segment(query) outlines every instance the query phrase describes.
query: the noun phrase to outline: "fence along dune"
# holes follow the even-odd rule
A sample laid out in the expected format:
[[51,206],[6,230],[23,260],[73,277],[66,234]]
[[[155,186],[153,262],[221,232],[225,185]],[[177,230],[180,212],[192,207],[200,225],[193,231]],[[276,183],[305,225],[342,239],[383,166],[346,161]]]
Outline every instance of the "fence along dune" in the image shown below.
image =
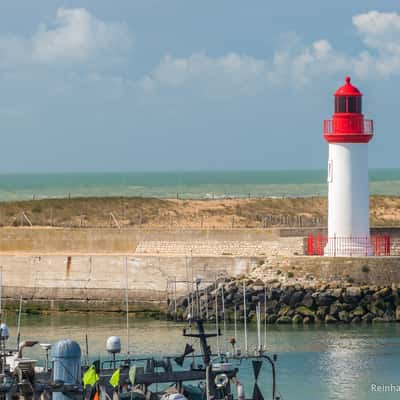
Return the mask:
[[[98,198],[79,198],[49,199],[11,202],[0,202],[0,226],[45,226],[68,227],[128,227],[203,228],[207,229],[218,228],[264,228],[278,226],[303,227],[319,227],[326,226],[327,206],[327,199],[323,197],[293,198],[240,199],[194,200],[164,199],[132,197],[100,197]],[[395,226],[400,224],[400,197],[372,196],[370,201],[371,205],[371,226]]]

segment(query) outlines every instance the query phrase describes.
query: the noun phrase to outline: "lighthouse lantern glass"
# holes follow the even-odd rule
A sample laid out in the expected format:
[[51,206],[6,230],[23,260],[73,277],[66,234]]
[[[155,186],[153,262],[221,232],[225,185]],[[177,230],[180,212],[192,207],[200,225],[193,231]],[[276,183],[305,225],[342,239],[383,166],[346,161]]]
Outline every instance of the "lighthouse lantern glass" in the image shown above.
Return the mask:
[[336,96],[335,99],[335,113],[361,113],[362,111],[362,103],[361,96]]
[[359,96],[349,96],[348,99],[348,112],[351,113],[361,113],[361,97]]

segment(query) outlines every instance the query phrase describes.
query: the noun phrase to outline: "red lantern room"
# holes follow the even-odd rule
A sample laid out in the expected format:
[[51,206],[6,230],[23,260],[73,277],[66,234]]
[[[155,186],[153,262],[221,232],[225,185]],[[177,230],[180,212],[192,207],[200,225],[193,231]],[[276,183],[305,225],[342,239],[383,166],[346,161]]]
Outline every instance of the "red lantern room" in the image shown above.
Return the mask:
[[345,77],[345,84],[338,89],[334,94],[335,102],[335,110],[331,120],[324,120],[324,138],[330,143],[367,143],[373,138],[373,121],[364,119],[362,112],[362,93],[354,86],[350,82],[350,77]]

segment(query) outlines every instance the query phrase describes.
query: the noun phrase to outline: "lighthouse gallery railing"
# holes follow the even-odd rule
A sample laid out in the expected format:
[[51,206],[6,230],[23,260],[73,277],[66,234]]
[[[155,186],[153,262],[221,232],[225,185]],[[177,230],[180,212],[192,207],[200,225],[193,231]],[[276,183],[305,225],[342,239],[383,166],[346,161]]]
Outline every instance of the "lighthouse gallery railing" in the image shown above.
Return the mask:
[[339,119],[341,120],[324,120],[323,125],[323,130],[324,134],[333,134],[337,132],[343,132],[347,130],[347,129],[351,132],[356,130],[362,134],[370,135],[374,133],[374,127],[373,120],[367,119],[360,120],[358,119],[354,120],[348,119],[350,120],[345,120]]

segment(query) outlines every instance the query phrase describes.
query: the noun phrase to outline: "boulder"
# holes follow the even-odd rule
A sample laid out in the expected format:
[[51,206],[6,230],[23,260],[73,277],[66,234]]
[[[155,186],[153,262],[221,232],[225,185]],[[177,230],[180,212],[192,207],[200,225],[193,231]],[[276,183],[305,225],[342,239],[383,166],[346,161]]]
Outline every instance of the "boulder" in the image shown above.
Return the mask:
[[316,316],[319,320],[323,321],[325,318],[326,313],[327,315],[328,307],[326,306],[319,306],[316,312]]
[[366,311],[362,305],[358,305],[352,312],[351,310],[351,315],[355,317],[362,317],[366,312]]
[[387,297],[392,295],[392,290],[390,287],[386,287],[377,291],[373,294],[373,298],[378,299],[383,299]]
[[360,297],[361,295],[361,289],[360,287],[352,286],[351,287],[347,287],[345,291],[345,295],[353,297]]
[[314,322],[314,318],[309,317],[305,317],[303,320],[303,324],[310,324]]
[[261,279],[257,279],[252,286],[253,290],[258,291],[264,291],[265,286],[263,281]]
[[325,316],[325,323],[329,324],[336,323],[339,321],[334,317],[328,314],[328,315]]
[[336,302],[332,304],[331,304],[329,308],[329,314],[334,316],[336,317],[340,311],[346,310],[346,306],[342,303]]
[[278,315],[281,316],[286,316],[290,309],[291,308],[287,305],[283,304],[284,305],[281,305]]
[[235,293],[233,297],[233,302],[241,304],[239,303],[243,302],[243,294],[239,289],[239,291]]
[[369,312],[366,314],[361,318],[363,322],[370,323],[371,323],[373,318],[374,318],[374,315],[371,313]]
[[302,291],[295,291],[291,296],[290,298],[289,305],[293,308],[300,304],[303,299],[304,295],[304,292]]
[[288,287],[290,288],[286,288],[282,293],[280,298],[280,302],[288,305],[290,304],[290,300],[294,292],[294,288]]
[[369,308],[370,314],[371,312],[374,316],[381,317],[384,315],[384,305],[382,305],[379,303],[374,303],[370,304],[368,308]]
[[373,293],[373,292],[369,286],[368,285],[364,285],[360,287],[363,296],[368,295],[372,295]]
[[303,323],[303,318],[298,314],[296,314],[292,319],[292,323],[297,324],[299,324]]
[[232,293],[228,293],[225,297],[225,302],[230,302],[228,303],[232,302],[233,298],[234,298],[234,294]]
[[289,309],[289,310],[286,315],[290,317],[293,317],[296,313],[295,309]]
[[279,300],[281,295],[281,290],[277,288],[271,288],[267,294],[267,298],[270,300]]
[[309,317],[314,319],[315,317],[315,315],[313,311],[308,308],[304,306],[301,306],[296,308],[296,312],[304,317]]
[[338,313],[338,319],[343,322],[347,322],[346,323],[350,321],[349,313],[347,311],[343,310]]
[[314,303],[314,298],[313,298],[311,293],[306,293],[302,300],[302,302],[301,304],[309,308],[313,307]]
[[382,318],[387,322],[394,322],[395,320],[395,312],[393,310],[389,309],[387,309]]
[[361,288],[352,286],[347,288],[343,295],[343,301],[346,303],[351,303],[349,304],[357,303],[360,301],[361,295]]
[[362,321],[360,316],[354,316],[356,317],[352,318],[351,323],[361,323]]
[[274,313],[278,308],[279,307],[278,302],[277,300],[268,300],[266,304],[266,309],[267,313]]
[[251,302],[254,303],[258,303],[260,300],[259,296],[256,294],[257,295],[252,295],[251,298]]
[[281,316],[283,317],[279,317],[276,321],[276,323],[281,324],[288,324],[292,322],[292,318],[291,318],[287,316]]
[[360,301],[360,304],[365,305],[367,305],[371,303],[372,299],[372,295],[371,294],[367,294],[363,296]]
[[274,324],[277,320],[278,319],[277,315],[273,314],[269,315],[267,317],[267,323],[270,324]]
[[336,299],[332,296],[324,292],[320,293],[319,293],[315,296],[314,297],[317,305],[320,306],[328,306],[333,303]]
[[400,306],[399,304],[396,308],[395,317],[397,322],[400,322]]
[[338,288],[330,290],[329,294],[332,296],[337,299],[341,299],[343,291],[343,289],[341,288]]

